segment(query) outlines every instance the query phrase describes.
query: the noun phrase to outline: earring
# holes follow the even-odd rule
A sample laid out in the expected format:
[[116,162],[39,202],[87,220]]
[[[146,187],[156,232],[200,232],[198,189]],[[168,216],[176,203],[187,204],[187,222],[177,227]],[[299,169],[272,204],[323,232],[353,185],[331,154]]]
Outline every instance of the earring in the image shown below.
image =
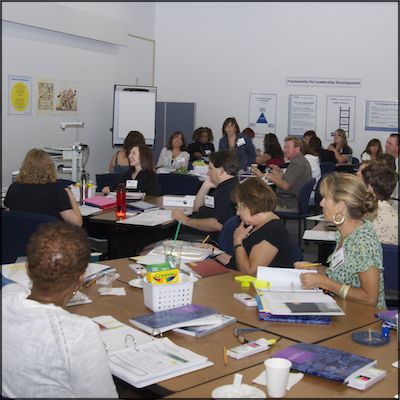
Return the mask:
[[342,213],[340,213],[337,214],[335,213],[332,218],[332,219],[335,224],[335,225],[339,226],[339,225],[343,224],[343,223],[345,220],[345,216],[342,214],[342,216],[341,220],[337,221],[336,218],[337,215],[340,214]]

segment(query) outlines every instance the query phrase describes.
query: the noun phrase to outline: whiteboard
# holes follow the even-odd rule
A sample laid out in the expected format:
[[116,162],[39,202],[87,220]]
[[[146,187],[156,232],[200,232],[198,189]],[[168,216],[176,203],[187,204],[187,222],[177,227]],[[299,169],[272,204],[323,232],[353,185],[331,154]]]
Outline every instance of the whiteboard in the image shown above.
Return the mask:
[[156,90],[155,87],[120,85],[114,85],[114,99],[113,122],[112,132],[113,146],[121,146],[128,133],[133,130],[139,131],[143,134],[148,145],[154,145],[155,129]]

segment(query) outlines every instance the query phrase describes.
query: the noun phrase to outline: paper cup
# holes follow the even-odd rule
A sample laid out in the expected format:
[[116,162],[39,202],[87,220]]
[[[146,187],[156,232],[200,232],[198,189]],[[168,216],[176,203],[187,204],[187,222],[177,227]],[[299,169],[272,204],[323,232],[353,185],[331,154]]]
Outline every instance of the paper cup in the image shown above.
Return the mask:
[[292,364],[289,360],[281,358],[271,358],[264,361],[266,372],[266,379],[268,395],[269,397],[280,398],[285,396],[290,370]]

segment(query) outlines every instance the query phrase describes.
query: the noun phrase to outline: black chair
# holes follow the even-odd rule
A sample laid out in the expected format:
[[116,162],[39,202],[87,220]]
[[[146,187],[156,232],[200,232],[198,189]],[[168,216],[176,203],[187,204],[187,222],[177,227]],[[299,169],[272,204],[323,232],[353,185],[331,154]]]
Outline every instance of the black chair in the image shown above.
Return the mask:
[[170,174],[158,174],[158,179],[159,185],[161,189],[161,195],[169,194],[174,195],[196,195],[199,189],[200,185],[200,181],[198,177],[190,174],[168,173]]
[[120,176],[120,174],[108,173],[104,173],[106,174],[96,174],[96,181],[97,189],[96,189],[99,193],[103,188],[105,186],[110,186],[117,181],[117,180]]
[[222,229],[218,237],[218,247],[223,251],[232,256],[234,254],[233,243],[233,234],[235,230],[240,224],[240,219],[236,214],[227,220],[224,224]]
[[385,293],[385,297],[386,303],[388,307],[399,307],[399,296],[398,273],[399,245],[391,244],[382,244],[383,254],[384,277]]
[[336,170],[336,166],[335,163],[331,162],[322,162],[320,163],[321,173],[321,177],[325,176],[325,175],[335,171]]
[[304,231],[306,223],[306,217],[309,216],[309,201],[311,193],[316,182],[315,178],[312,178],[304,184],[300,191],[299,195],[298,204],[298,212],[280,211],[275,211],[276,214],[286,222],[286,220],[298,220],[298,242],[300,246],[302,236],[302,232]]
[[1,260],[2,264],[14,262],[19,256],[26,256],[26,245],[31,235],[37,230],[41,224],[59,220],[55,217],[50,215],[34,213],[11,211],[2,211],[2,251]]

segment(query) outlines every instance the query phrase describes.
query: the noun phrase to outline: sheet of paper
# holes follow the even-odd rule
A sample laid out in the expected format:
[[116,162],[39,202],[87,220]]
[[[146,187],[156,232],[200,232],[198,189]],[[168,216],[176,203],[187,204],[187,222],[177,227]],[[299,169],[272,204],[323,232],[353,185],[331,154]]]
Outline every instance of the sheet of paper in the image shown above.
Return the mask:
[[138,225],[147,226],[155,226],[167,222],[173,221],[171,214],[171,210],[154,210],[156,211],[151,211],[138,214],[134,216],[123,220],[117,221],[117,223],[126,224]]
[[335,231],[314,230],[305,230],[303,236],[303,240],[307,240],[326,241],[330,241],[334,242],[335,240]]
[[101,295],[104,296],[110,295],[113,296],[122,296],[126,295],[126,293],[125,288],[121,287],[117,287],[119,288],[110,288],[112,289],[108,292],[102,292]]
[[87,205],[80,205],[79,208],[82,216],[88,216],[100,211],[101,211],[101,208],[91,206]]
[[270,282],[269,290],[280,291],[304,291],[301,286],[300,275],[302,273],[316,273],[316,270],[293,269],[287,268],[279,268],[258,266],[257,271],[257,278],[258,280]]
[[27,274],[26,265],[25,261],[21,263],[17,263],[9,264],[2,265],[2,274],[3,276],[20,284],[25,287],[29,288],[31,282]]

